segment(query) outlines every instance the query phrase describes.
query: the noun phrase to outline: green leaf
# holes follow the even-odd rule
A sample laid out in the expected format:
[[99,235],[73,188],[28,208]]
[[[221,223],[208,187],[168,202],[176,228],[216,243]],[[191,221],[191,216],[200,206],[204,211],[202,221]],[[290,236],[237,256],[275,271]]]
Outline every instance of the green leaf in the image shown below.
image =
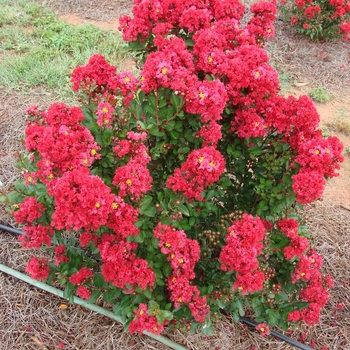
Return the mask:
[[191,39],[187,38],[186,40],[185,38],[185,42],[187,46],[192,47],[194,46],[194,41]]
[[173,93],[171,96],[171,101],[172,105],[177,109],[175,110],[179,110],[182,104],[182,99],[181,95],[177,95]]
[[152,294],[148,286],[144,291],[143,293],[146,298],[150,299],[152,298]]
[[115,290],[111,289],[109,290],[108,290],[104,293],[103,297],[104,301],[108,302],[112,302],[115,298],[116,294],[115,295]]
[[177,140],[180,134],[180,133],[174,130],[170,131],[169,132],[169,133],[172,139]]
[[189,221],[189,225],[192,226],[196,223],[196,218],[192,216],[193,217],[190,217]]
[[209,317],[207,317],[202,327],[201,328],[201,332],[206,335],[210,336],[214,334],[214,331],[211,320]]
[[151,203],[153,199],[151,196],[147,195],[142,199],[142,200],[140,204],[140,210],[142,214],[142,211],[148,208]]
[[173,130],[175,126],[175,121],[173,120],[169,122],[164,125],[164,128],[167,130]]
[[91,296],[89,300],[86,302],[89,304],[94,304],[101,294],[102,293],[98,290],[94,290],[91,294]]
[[280,293],[279,295],[280,297],[283,301],[288,301],[289,299],[288,295],[284,292],[283,291],[281,292]]
[[159,304],[153,300],[150,300],[148,304],[149,308],[148,306],[148,311],[159,310]]
[[189,210],[188,210],[187,206],[183,205],[185,204],[181,204],[176,208],[178,208],[180,212],[186,216],[190,216]]
[[167,277],[171,275],[172,271],[172,270],[171,266],[169,262],[165,262],[165,263],[162,270],[163,274]]
[[154,248],[158,248],[159,240],[158,238],[152,237],[151,243],[152,241],[152,245]]
[[144,214],[146,216],[150,217],[154,217],[157,213],[157,209],[155,207],[151,206],[149,207],[141,213]]
[[103,288],[103,287],[105,283],[105,281],[102,275],[97,274],[97,275],[94,276],[93,282],[95,286],[95,287],[99,288]]
[[156,98],[153,94],[149,94],[147,97],[150,104],[155,111],[156,109]]
[[151,114],[151,115],[156,116],[156,112],[155,108],[150,105],[146,105],[144,108],[145,110]]

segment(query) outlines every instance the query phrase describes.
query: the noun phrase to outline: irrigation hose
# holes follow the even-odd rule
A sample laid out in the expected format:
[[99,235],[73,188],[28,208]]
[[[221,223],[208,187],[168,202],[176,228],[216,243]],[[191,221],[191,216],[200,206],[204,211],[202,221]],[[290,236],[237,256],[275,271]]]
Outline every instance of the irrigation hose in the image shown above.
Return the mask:
[[[271,330],[269,334],[280,339],[300,349],[305,350],[314,350],[314,348],[309,347],[309,346],[299,342],[280,333],[276,331]],[[248,319],[244,317],[240,317],[240,320],[241,322],[246,324],[255,328],[257,325],[257,323]]]
[[[10,268],[0,263],[0,271],[4,272],[15,277],[36,287],[46,291],[62,298],[67,299],[63,297],[63,291],[36,280],[31,279],[30,277],[16,270]],[[123,324],[121,318],[117,316],[112,312],[94,304],[90,304],[85,300],[78,297],[74,297],[74,303],[80,305],[98,313],[108,317],[118,322]],[[178,344],[163,336],[161,336],[145,331],[142,333],[168,346],[173,349],[178,350],[188,350],[188,349],[179,344]]]
[[[65,299],[67,299],[63,297],[63,291],[36,280],[31,279],[30,277],[16,270],[10,268],[4,265],[0,264],[0,270],[26,282],[53,294]],[[122,320],[112,312],[96,305],[87,303],[86,301],[78,297],[74,297],[74,303],[85,307],[91,310],[106,316],[118,322],[123,324]],[[270,333],[271,335],[292,345],[300,349],[305,350],[315,350],[307,345],[306,345],[284,335],[276,331],[271,330]],[[178,344],[163,336],[159,336],[149,332],[145,331],[142,333],[168,346],[173,349],[178,350],[188,350],[188,349]],[[6,231],[10,233],[19,234],[23,234],[23,232],[17,229],[0,224],[0,230]],[[248,319],[244,317],[240,317],[240,322],[244,323],[255,328],[257,325],[257,323]]]
[[23,235],[24,233],[23,231],[7,226],[6,226],[2,224],[0,224],[0,230],[6,231],[10,233],[18,234],[19,235]]

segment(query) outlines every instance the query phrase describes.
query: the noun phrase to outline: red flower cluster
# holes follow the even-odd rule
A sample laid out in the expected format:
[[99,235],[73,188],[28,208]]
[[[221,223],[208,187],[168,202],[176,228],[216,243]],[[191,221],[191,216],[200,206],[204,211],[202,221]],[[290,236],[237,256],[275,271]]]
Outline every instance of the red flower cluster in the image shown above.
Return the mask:
[[113,90],[112,84],[110,82],[116,74],[116,67],[109,64],[102,55],[98,54],[94,54],[89,60],[88,64],[84,66],[77,66],[74,70],[71,76],[71,80],[73,84],[72,90],[76,92],[80,89],[82,89],[85,91],[89,91],[93,89],[97,86],[102,87]]
[[106,224],[109,216],[113,210],[113,204],[116,200],[116,196],[111,193],[111,189],[97,176],[91,175],[87,168],[80,167],[71,171],[66,172],[62,177],[57,179],[54,184],[48,188],[48,192],[54,199],[55,211],[52,215],[52,220],[51,225],[57,229],[71,229],[78,230],[82,228],[96,230],[102,225]]
[[255,329],[259,331],[260,335],[263,336],[269,335],[270,331],[269,326],[264,323],[262,323],[257,325],[256,324]]
[[47,111],[41,113],[42,121],[38,116],[38,120],[32,124],[27,124],[25,142],[26,148],[30,151],[37,151],[41,160],[36,164],[39,168],[37,175],[40,180],[46,184],[56,177],[61,175],[65,172],[82,166],[89,167],[95,159],[100,157],[96,152],[100,149],[89,130],[79,124],[84,118],[82,111],[76,107],[69,107],[64,104],[54,103]]
[[76,294],[83,299],[87,299],[86,300],[90,299],[91,295],[91,291],[85,286],[79,286],[77,289]]
[[45,208],[43,204],[39,203],[35,197],[26,197],[23,202],[23,203],[19,205],[19,210],[11,212],[14,217],[16,222],[22,224],[26,225],[30,225],[36,220],[41,217],[44,212],[45,212]]
[[288,316],[288,320],[295,322],[299,320],[304,320],[307,324],[312,326],[319,321],[320,313],[321,308],[325,305],[329,298],[328,288],[333,288],[333,284],[330,276],[323,277],[319,270],[322,265],[322,257],[317,254],[314,250],[310,250],[307,255],[301,256],[292,275],[292,282],[296,283],[300,281],[306,282],[306,287],[302,289],[300,295],[301,299],[309,303],[307,308],[300,311],[293,311]]
[[276,14],[277,10],[276,5],[276,1],[269,2],[265,1],[260,1],[252,5],[250,10],[253,14],[253,16],[250,20],[247,26],[247,30],[258,39],[263,39],[265,38],[274,37],[274,28],[273,23],[276,18]]
[[[173,28],[180,29],[191,32],[195,32],[209,28],[216,22],[231,20],[239,21],[244,16],[244,7],[238,0],[210,0],[206,2],[199,0],[163,0],[153,1],[147,0],[142,2],[135,0],[133,9],[134,19],[126,16],[120,18],[120,29],[123,33],[123,39],[127,41],[136,41],[139,37],[144,42],[152,33],[156,34],[169,35]],[[250,21],[250,32],[259,38],[265,35],[271,35],[269,29],[275,17],[276,9],[273,3],[264,2],[259,6],[252,7],[253,17]]]
[[119,98],[119,93],[124,97],[123,101],[126,107],[132,98],[137,87],[138,81],[132,74],[131,72],[124,72],[117,74],[116,71],[116,67],[109,64],[103,56],[99,54],[93,54],[86,66],[77,66],[74,70],[71,76],[71,81],[73,84],[72,90],[76,92],[80,89],[88,93],[90,98],[97,98],[97,102],[101,96],[107,97],[109,99]]
[[44,226],[40,225],[32,226],[28,225],[23,228],[23,230],[25,234],[21,236],[20,235],[18,241],[22,242],[22,246],[26,248],[34,248],[39,249],[44,244],[47,246],[51,246],[52,237],[54,233],[53,229],[49,226]]
[[145,163],[141,163],[137,160],[132,159],[125,165],[118,168],[115,173],[113,180],[113,185],[119,188],[119,196],[124,197],[130,195],[132,200],[138,198],[142,196],[153,187],[151,184],[153,180],[147,168]]
[[197,287],[192,285],[190,281],[195,278],[194,268],[196,263],[200,257],[200,248],[198,242],[195,240],[188,239],[184,231],[179,231],[172,227],[159,223],[154,230],[154,236],[159,239],[159,245],[162,253],[167,255],[167,259],[170,263],[173,270],[172,274],[168,280],[168,289],[170,292],[170,300],[173,301],[175,307],[179,306],[183,303],[187,303],[195,320],[199,322],[204,322],[205,318],[209,313],[210,309],[206,302],[206,297],[200,297],[200,293]]
[[298,149],[298,154],[295,158],[295,162],[301,165],[299,173],[293,176],[293,189],[297,196],[297,201],[306,204],[311,202],[316,199],[320,198],[323,192],[325,183],[325,177],[332,177],[340,175],[335,171],[341,168],[339,163],[344,160],[342,153],[343,146],[337,137],[329,137],[326,139],[320,136],[304,142],[300,142]]
[[70,276],[69,281],[73,284],[79,286],[84,283],[86,282],[86,280],[92,277],[92,272],[89,268],[85,267],[84,267],[72,275]]
[[135,333],[142,334],[144,330],[152,333],[159,334],[163,331],[164,327],[164,324],[159,324],[156,317],[148,314],[148,310],[147,305],[140,303],[138,309],[135,313],[135,317],[131,323],[130,322],[129,329],[130,333],[134,334]]
[[225,161],[221,153],[212,146],[208,146],[201,149],[192,151],[188,156],[187,160],[183,163],[180,169],[175,169],[174,175],[169,177],[167,183],[167,187],[172,189],[174,191],[181,191],[190,199],[195,199],[202,201],[203,199],[200,193],[207,187],[218,181],[225,168]]
[[25,270],[30,276],[31,278],[36,279],[42,281],[48,278],[49,276],[50,268],[48,264],[48,262],[46,258],[41,258],[40,260],[36,257],[32,257],[27,266]]
[[[341,22],[340,28],[340,32],[343,33],[344,37],[343,36],[344,40],[349,40],[350,36],[350,22],[342,21],[344,22]],[[347,12],[350,12],[350,4],[349,7],[349,11]]]
[[109,228],[113,230],[113,234],[115,235],[117,240],[124,240],[128,236],[139,236],[139,229],[133,224],[137,221],[138,217],[139,210],[134,208],[129,204],[124,202],[123,198],[116,196],[112,205],[112,211],[109,216],[106,225]]
[[238,288],[243,295],[257,291],[262,289],[264,280],[264,273],[259,270],[259,263],[257,258],[262,252],[263,245],[262,242],[265,236],[265,229],[264,224],[260,218],[247,214],[243,214],[242,219],[234,221],[233,225],[228,228],[228,233],[226,237],[226,246],[223,247],[220,255],[221,269],[224,271],[236,271],[237,273],[236,280],[232,288],[234,290]]
[[317,13],[319,14],[321,10],[320,6],[311,6],[307,8],[306,8],[304,12],[304,14],[309,20],[315,17],[316,12]]
[[69,259],[66,255],[66,246],[63,244],[61,244],[56,246],[54,251],[55,265],[58,266],[62,263],[68,262],[69,260]]
[[172,39],[162,39],[157,42],[158,46],[158,50],[152,53],[148,56],[141,73],[141,87],[144,92],[156,91],[161,86],[184,94],[187,90],[188,86],[192,86],[192,82],[196,82],[198,79],[194,73],[193,55],[187,50],[186,42],[183,39],[175,37],[170,38]]
[[116,143],[113,151],[120,157],[128,156],[129,160],[127,164],[118,168],[115,173],[112,184],[119,188],[119,196],[123,197],[130,195],[131,199],[133,200],[142,196],[152,188],[152,178],[146,165],[150,162],[151,158],[148,154],[148,148],[144,145],[143,141],[145,141],[147,135],[145,132],[137,133],[130,131],[127,135],[128,140],[122,140]]
[[201,119],[203,123],[211,122],[219,120],[228,100],[224,84],[217,80],[209,81],[199,82],[190,86],[186,95],[186,102],[185,109],[188,113],[197,114],[201,114]]
[[304,252],[308,250],[309,246],[309,242],[308,242],[307,238],[303,237],[298,234],[298,221],[293,219],[283,219],[278,222],[277,225],[281,230],[290,240],[290,246],[285,247],[283,250],[284,255],[287,260],[289,260],[296,256],[301,257]]
[[156,274],[149,268],[146,260],[140,258],[132,251],[136,249],[136,243],[131,243],[124,241],[116,242],[116,235],[102,235],[102,242],[98,247],[103,262],[102,269],[102,274],[106,282],[110,282],[114,285],[120,288],[125,288],[125,285],[129,285],[135,288],[138,286],[144,290],[149,286],[151,289],[154,284]]
[[113,150],[116,155],[121,158],[127,155],[131,158],[143,164],[148,164],[151,159],[148,154],[148,150],[144,143],[142,142],[146,140],[147,135],[145,132],[137,133],[130,131],[127,134],[127,140],[122,140],[117,142]]

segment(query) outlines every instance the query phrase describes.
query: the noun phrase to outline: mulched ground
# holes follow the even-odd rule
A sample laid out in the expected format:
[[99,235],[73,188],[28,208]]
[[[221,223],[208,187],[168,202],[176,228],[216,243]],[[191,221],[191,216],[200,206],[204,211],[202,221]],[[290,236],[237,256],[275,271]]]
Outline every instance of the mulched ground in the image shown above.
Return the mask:
[[[0,272],[0,350],[21,349],[70,349],[120,349],[124,350],[159,349],[169,348],[147,337],[132,336],[123,332],[122,326],[105,317],[78,306],[67,304],[64,300],[44,292],[5,274]],[[309,229],[313,234],[317,250],[324,258],[323,273],[335,276],[335,287],[331,292],[331,298],[322,314],[320,325],[313,327],[301,327],[288,336],[306,343],[316,342],[316,350],[325,346],[329,349],[350,350],[350,267],[350,212],[342,207],[328,203],[319,203],[307,213]],[[281,20],[276,25],[276,39],[267,45],[273,65],[288,73],[297,83],[308,83],[305,89],[324,86],[340,99],[350,100],[350,44],[341,42],[311,44],[305,39],[291,32]],[[20,149],[24,131],[24,111],[30,104],[37,104],[44,108],[48,107],[55,99],[55,95],[47,95],[45,91],[36,88],[24,96],[12,91],[10,95],[4,94],[0,99],[0,179],[4,185],[10,185],[19,175],[14,165],[15,154]],[[190,349],[207,350],[220,349],[294,349],[289,345],[270,337],[262,338],[241,324],[232,324],[227,320],[222,320],[216,326],[216,333],[212,338],[200,334],[186,335],[174,330],[165,332],[164,335]],[[113,22],[121,15],[131,13],[132,0],[111,0],[107,1],[89,0],[36,0],[40,3],[44,3],[60,15],[74,14],[84,19]],[[0,231],[0,262],[23,272],[27,262],[32,255],[32,251],[22,249],[14,236]],[[11,219],[0,205],[0,223],[13,224]],[[344,305],[343,309],[336,308],[340,304]]]

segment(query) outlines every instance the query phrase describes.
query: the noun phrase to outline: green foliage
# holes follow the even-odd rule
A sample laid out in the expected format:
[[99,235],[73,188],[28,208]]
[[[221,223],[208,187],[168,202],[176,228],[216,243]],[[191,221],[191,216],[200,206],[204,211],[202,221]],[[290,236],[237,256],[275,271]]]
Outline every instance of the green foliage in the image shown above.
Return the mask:
[[324,103],[328,102],[331,98],[331,96],[326,90],[324,87],[317,87],[308,93],[308,94],[315,102]]

